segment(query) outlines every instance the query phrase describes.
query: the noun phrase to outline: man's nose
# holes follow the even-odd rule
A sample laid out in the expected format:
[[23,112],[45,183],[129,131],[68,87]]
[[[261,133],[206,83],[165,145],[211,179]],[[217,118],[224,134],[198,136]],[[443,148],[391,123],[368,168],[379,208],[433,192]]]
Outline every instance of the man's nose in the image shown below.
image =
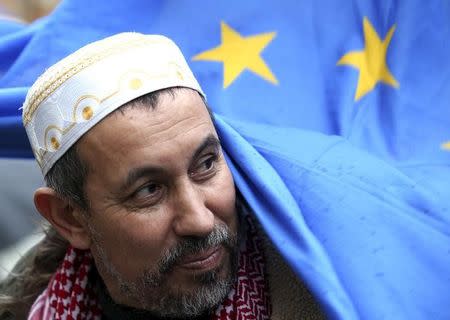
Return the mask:
[[190,181],[184,181],[178,186],[176,196],[175,194],[174,209],[175,214],[174,227],[175,233],[179,236],[191,236],[204,237],[211,233],[214,227],[214,214],[207,208],[204,194],[200,189],[200,188]]

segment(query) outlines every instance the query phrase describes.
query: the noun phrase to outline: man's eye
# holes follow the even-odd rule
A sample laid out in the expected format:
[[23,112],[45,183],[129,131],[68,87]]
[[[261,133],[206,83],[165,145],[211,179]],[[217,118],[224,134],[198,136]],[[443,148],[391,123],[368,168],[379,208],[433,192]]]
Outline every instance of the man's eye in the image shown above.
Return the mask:
[[194,179],[202,179],[210,177],[215,171],[216,167],[217,159],[217,155],[211,155],[202,159],[201,159],[199,163],[190,174]]
[[201,164],[200,170],[201,169],[202,169],[206,171],[212,169],[214,167],[215,161],[216,160],[215,157],[211,157],[207,159]]
[[157,198],[162,191],[162,187],[156,184],[149,184],[145,186],[144,186],[138,190],[134,193],[134,197],[138,199],[153,198]]

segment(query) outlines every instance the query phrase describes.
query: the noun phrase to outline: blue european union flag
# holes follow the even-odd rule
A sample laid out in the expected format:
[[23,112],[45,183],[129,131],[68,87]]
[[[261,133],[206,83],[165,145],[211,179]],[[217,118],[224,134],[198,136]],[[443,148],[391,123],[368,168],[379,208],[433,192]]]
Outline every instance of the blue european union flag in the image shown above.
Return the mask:
[[450,319],[450,212],[450,58],[450,4],[446,1],[348,1],[316,0],[290,1],[170,1],[118,0],[104,1],[66,0],[50,16],[28,26],[19,26],[9,32],[0,32],[0,156],[32,156],[21,122],[19,110],[28,88],[45,69],[63,57],[89,42],[123,31],[163,34],[173,39],[181,48],[208,97],[208,102],[217,115],[217,127],[238,187],[248,201],[270,238],[297,275],[306,283],[330,319]]

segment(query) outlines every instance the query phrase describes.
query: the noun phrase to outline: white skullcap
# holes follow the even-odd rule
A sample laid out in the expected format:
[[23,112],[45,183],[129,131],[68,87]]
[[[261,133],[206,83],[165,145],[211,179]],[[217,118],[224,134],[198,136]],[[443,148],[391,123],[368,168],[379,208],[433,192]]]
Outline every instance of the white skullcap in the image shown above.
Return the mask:
[[23,122],[35,157],[45,176],[58,159],[81,137],[91,128],[114,110],[126,103],[142,95],[162,89],[177,86],[191,88],[204,95],[198,83],[188,66],[179,48],[168,38],[158,35],[146,35],[135,33],[122,33],[87,45],[50,67],[30,88],[23,106]]

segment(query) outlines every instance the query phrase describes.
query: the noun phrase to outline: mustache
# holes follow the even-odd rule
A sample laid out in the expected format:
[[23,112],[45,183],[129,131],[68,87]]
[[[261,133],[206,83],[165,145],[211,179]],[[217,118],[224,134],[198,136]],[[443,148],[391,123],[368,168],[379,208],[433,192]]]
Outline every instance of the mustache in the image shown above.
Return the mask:
[[232,255],[237,251],[238,241],[238,233],[234,234],[226,224],[216,224],[211,233],[204,237],[199,237],[191,236],[182,238],[175,246],[163,252],[161,259],[159,260],[155,269],[151,270],[150,269],[144,270],[138,282],[144,288],[156,288],[161,286],[164,282],[167,274],[178,264],[181,259],[187,255],[196,254],[216,246],[223,245],[226,250]]
[[162,257],[158,263],[159,274],[166,274],[175,267],[181,259],[188,255],[194,255],[201,252],[220,245],[223,245],[226,249],[231,250],[236,247],[238,242],[237,235],[232,233],[228,226],[224,224],[216,224],[211,233],[204,237],[195,237],[193,236],[185,237],[172,248],[167,250],[163,253]]

